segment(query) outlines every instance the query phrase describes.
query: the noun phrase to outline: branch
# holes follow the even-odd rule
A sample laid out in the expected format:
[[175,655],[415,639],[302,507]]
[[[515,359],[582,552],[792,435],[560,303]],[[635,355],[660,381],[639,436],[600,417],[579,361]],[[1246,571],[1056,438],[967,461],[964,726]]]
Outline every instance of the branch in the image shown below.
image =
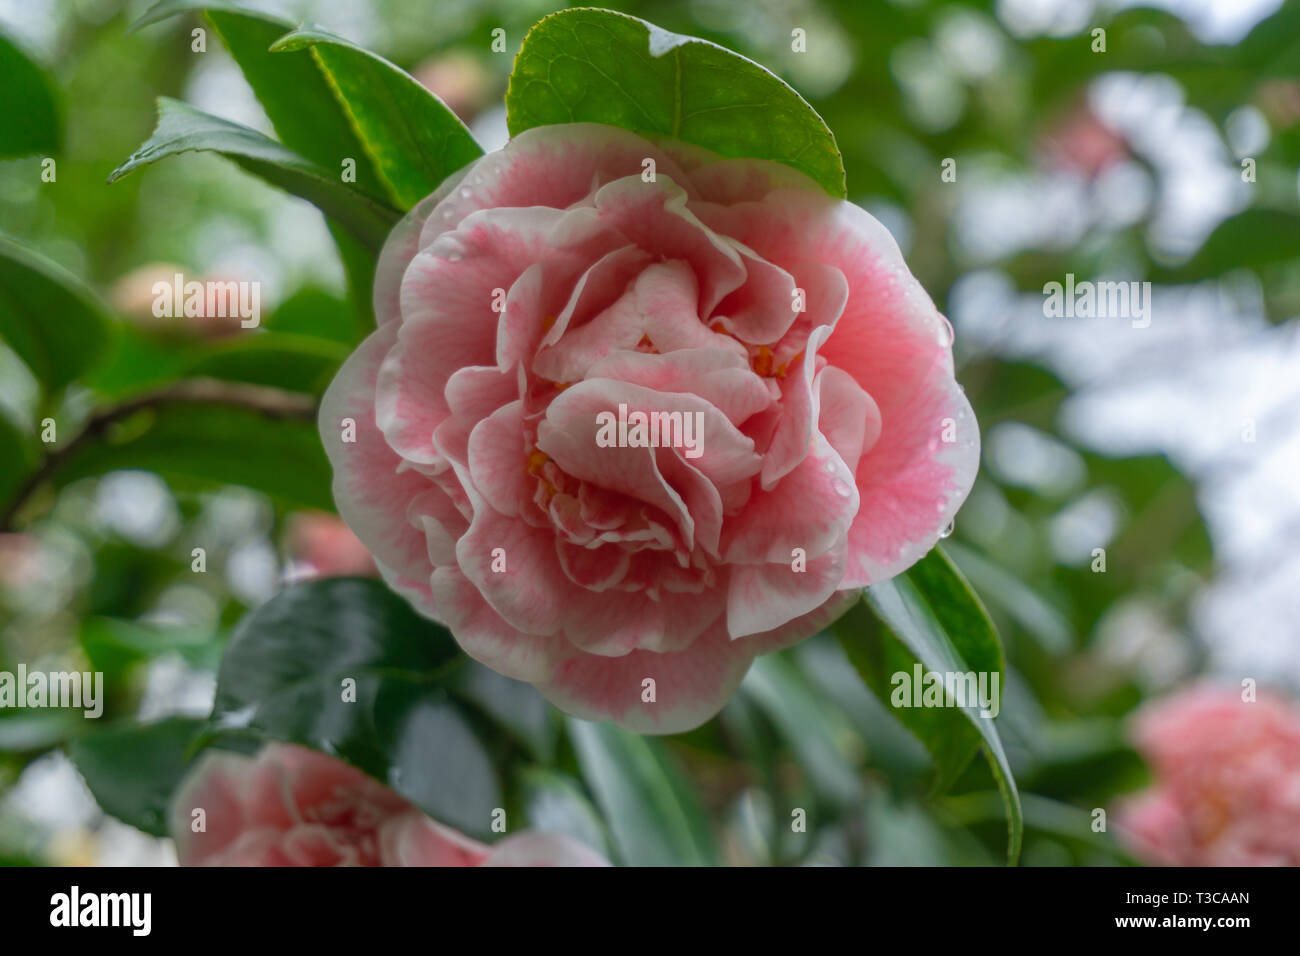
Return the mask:
[[71,441],[47,455],[40,467],[24,481],[0,516],[0,532],[12,531],[14,520],[34,492],[53,476],[70,455],[86,443],[100,436],[114,424],[142,410],[172,404],[209,404],[226,405],[252,410],[270,419],[315,421],[317,407],[315,399],[307,395],[264,386],[205,379],[192,379],[136,396],[118,405],[97,411],[87,419],[82,429]]

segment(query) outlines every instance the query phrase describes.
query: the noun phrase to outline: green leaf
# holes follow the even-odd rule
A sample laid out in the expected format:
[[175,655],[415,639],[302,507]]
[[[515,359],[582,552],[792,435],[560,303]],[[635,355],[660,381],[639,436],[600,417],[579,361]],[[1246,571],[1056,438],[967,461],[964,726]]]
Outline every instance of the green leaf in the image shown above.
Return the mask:
[[[447,630],[417,615],[404,601],[376,580],[336,577],[290,586],[247,616],[232,635],[219,672],[211,727],[219,734],[235,732],[301,744],[343,759],[394,789],[442,823],[482,836],[489,834],[492,809],[503,805],[496,773],[483,746],[449,692],[446,680],[465,660]],[[355,681],[355,700],[346,700],[344,680]]]
[[523,806],[528,828],[535,831],[567,834],[605,855],[609,853],[603,826],[599,816],[583,792],[579,783],[570,776],[540,767],[529,767],[520,772],[519,781]]
[[0,709],[0,755],[38,753],[84,730],[85,718],[81,711],[57,710],[41,710],[21,711],[11,708]]
[[1215,228],[1195,255],[1186,264],[1168,269],[1156,270],[1153,274],[1154,281],[1175,282],[1195,281],[1219,276],[1235,269],[1247,268],[1258,271],[1263,267],[1294,262],[1300,258],[1300,213],[1283,209],[1251,208],[1226,219]]
[[161,97],[158,101],[159,112],[158,123],[151,138],[109,176],[109,184],[139,168],[175,154],[197,150],[215,151],[234,161],[246,170],[287,191],[314,204],[349,230],[353,236],[373,250],[378,249],[400,216],[398,211],[366,196],[342,181],[339,175],[319,166],[253,129],[204,113],[179,101]]
[[348,353],[346,345],[324,338],[292,332],[267,331],[241,332],[216,340],[193,340],[148,333],[123,325],[105,362],[86,383],[103,396],[117,398],[158,387],[184,377],[201,377],[266,386],[319,397]]
[[[1004,667],[1000,642],[983,606],[954,565],[937,547],[905,573],[865,590],[861,601],[833,626],[855,668],[882,700],[890,701],[894,674],[914,675],[914,665],[938,675],[966,673],[997,675],[1001,689]],[[1008,822],[1008,861],[1014,863],[1018,858],[1023,829],[1019,795],[993,720],[981,716],[979,705],[969,701],[959,707],[950,699],[944,707],[895,707],[892,712],[921,739],[937,763],[940,790],[949,787],[969,761],[974,743],[982,745],[1004,803]]]
[[58,153],[62,147],[61,119],[55,85],[49,74],[6,37],[0,32],[0,103],[0,115],[4,120],[0,127],[0,157],[12,157],[38,153],[49,154]]
[[35,466],[36,459],[34,439],[14,424],[4,410],[0,408],[0,455],[7,464],[0,472],[0,511],[17,490]]
[[[355,189],[376,202],[386,205],[396,200],[375,169],[349,117],[317,60],[308,51],[272,53],[269,48],[295,25],[281,19],[222,0],[163,0],[144,14],[131,28],[138,29],[179,13],[204,10],[225,43],[266,112],[283,144],[326,171],[338,182],[346,160],[355,163]],[[367,329],[374,326],[371,293],[378,245],[368,239],[359,241],[333,221],[329,224],[347,277],[349,301]]]
[[819,115],[794,90],[765,68],[720,46],[701,39],[670,33],[637,18],[603,10],[574,8],[545,17],[528,33],[516,58],[506,97],[509,130],[512,136],[535,126],[576,122],[602,123],[653,136],[665,136],[704,147],[724,156],[773,160],[805,173],[836,198],[846,196],[844,169],[834,136]]
[[912,675],[918,660],[908,647],[883,625],[864,599],[832,626],[854,668],[867,686],[895,718],[923,743],[934,765],[935,775],[932,788],[935,793],[947,792],[963,772],[979,749],[979,735],[964,715],[955,708],[895,708],[890,705],[893,675],[900,673]]
[[1044,651],[1054,655],[1064,655],[1074,647],[1074,633],[1069,619],[1038,592],[1014,574],[988,559],[976,550],[951,541],[945,544],[945,548],[951,558],[972,583],[987,597],[990,605],[997,609],[1038,641]]
[[308,53],[274,54],[269,51],[273,43],[296,25],[288,21],[229,2],[196,0],[163,0],[145,13],[131,28],[136,30],[180,13],[203,11],[231,53],[271,121],[280,140],[290,149],[326,170],[337,181],[346,159],[355,162],[355,188],[379,203],[392,200],[374,168],[345,111],[315,60]]
[[125,666],[165,654],[176,653],[195,664],[212,668],[217,662],[219,646],[211,633],[185,629],[155,627],[117,618],[92,616],[82,619],[79,640],[93,669],[111,674],[119,673]]
[[266,332],[260,334],[236,335],[223,342],[211,344],[199,351],[191,361],[185,363],[182,374],[188,376],[201,376],[280,388],[320,396],[348,354],[347,347],[321,339],[289,333]]
[[474,661],[469,661],[450,679],[449,686],[459,698],[475,706],[527,746],[534,757],[540,761],[549,763],[553,757],[559,729],[556,713],[546,701],[531,685],[505,677]]
[[367,332],[357,323],[355,314],[346,301],[329,292],[309,285],[297,290],[280,304],[265,321],[264,325],[270,332],[308,335],[337,342],[347,346],[355,346]]
[[358,324],[363,330],[362,337],[374,328],[376,321],[374,309],[373,291],[378,253],[360,242],[338,224],[331,222],[328,227],[337,247],[346,282],[347,300],[358,319]]
[[103,810],[121,820],[155,836],[167,836],[167,808],[190,763],[192,743],[196,740],[205,722],[197,718],[173,717],[146,726],[132,721],[118,724],[79,737],[68,745],[68,754]]
[[482,150],[459,118],[438,98],[407,73],[381,57],[332,34],[313,28],[301,28],[276,41],[271,52],[310,50],[330,83],[367,151],[400,208],[408,209],[433,192],[446,177],[482,155]]
[[604,815],[614,843],[624,864],[635,866],[713,865],[717,862],[708,823],[692,791],[676,769],[665,759],[662,742],[628,732],[607,723],[592,723],[568,717],[566,724],[584,777]]
[[320,444],[310,400],[305,396],[290,396],[302,406],[270,413],[213,398],[200,400],[162,400],[133,411],[67,446],[53,477],[60,487],[76,479],[120,469],[154,470],[181,487],[209,488],[222,484],[236,484],[259,490],[293,506],[332,510],[331,471]]
[[855,770],[844,751],[845,729],[842,719],[837,719],[812,692],[786,659],[778,655],[764,655],[756,660],[742,684],[742,691],[752,698],[778,729],[807,773],[817,793],[833,805],[844,808],[860,801],[862,794]]
[[57,264],[24,248],[7,237],[0,235],[0,336],[23,361],[47,390],[56,390],[70,383],[96,362],[108,341],[110,320],[107,313],[96,297],[86,286]]

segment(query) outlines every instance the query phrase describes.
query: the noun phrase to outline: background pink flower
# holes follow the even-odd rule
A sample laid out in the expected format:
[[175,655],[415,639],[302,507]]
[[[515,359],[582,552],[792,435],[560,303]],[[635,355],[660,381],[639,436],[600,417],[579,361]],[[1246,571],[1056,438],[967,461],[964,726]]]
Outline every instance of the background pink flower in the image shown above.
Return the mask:
[[371,554],[347,525],[334,515],[321,512],[297,512],[290,517],[287,532],[287,545],[293,560],[304,565],[300,577],[361,576],[372,576],[377,573]]
[[[171,824],[181,865],[261,866],[606,866],[609,862],[575,840],[562,835],[522,832],[489,847],[427,817],[403,798],[346,763],[306,748],[284,744],[269,744],[254,759],[222,751],[209,751],[173,802]],[[191,826],[195,809],[203,809],[206,831],[194,833]]]
[[[860,208],[830,198],[802,175],[768,162],[729,159],[596,124],[532,128],[455,176],[399,226],[380,257],[375,294],[380,326],[347,362],[324,398],[320,423],[340,512],[372,552],[386,580],[425,614],[445,624],[470,655],[508,676],[531,682],[565,711],[654,733],[687,730],[717,713],[757,655],[801,640],[831,622],[860,588],[903,571],[930,549],[965,497],[977,469],[979,438],[970,408],[953,377],[950,328],[908,270],[886,228]],[[703,423],[702,455],[688,457],[680,447],[599,447],[598,416],[623,406],[633,412],[697,414]]]
[[1253,702],[1242,701],[1240,691],[1204,686],[1193,688],[1141,711],[1136,724],[1136,744],[1154,771],[1155,786],[1122,808],[1119,821],[1125,838],[1135,853],[1151,862],[1169,865],[1300,865],[1300,713],[1288,702],[1266,695]]

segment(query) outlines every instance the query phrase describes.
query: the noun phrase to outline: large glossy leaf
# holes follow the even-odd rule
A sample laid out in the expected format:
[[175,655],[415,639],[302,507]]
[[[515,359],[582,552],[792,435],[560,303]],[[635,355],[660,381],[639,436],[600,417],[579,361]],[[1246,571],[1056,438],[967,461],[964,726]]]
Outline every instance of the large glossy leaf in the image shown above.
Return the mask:
[[460,119],[430,91],[392,63],[341,38],[318,29],[302,28],[283,37],[272,46],[272,52],[310,50],[345,108],[363,144],[400,208],[408,209],[435,190],[447,176],[482,155],[482,151]]
[[[937,547],[904,574],[865,590],[862,600],[833,626],[849,656],[867,684],[888,702],[896,687],[890,683],[894,674],[913,674],[915,665],[935,674],[998,674],[999,688],[1004,677],[1001,644],[983,606],[952,563]],[[964,707],[948,697],[944,707],[894,707],[892,712],[921,738],[935,760],[942,788],[951,783],[969,761],[973,743],[982,746],[1004,802],[1008,824],[1008,859],[1013,862],[1018,858],[1023,826],[1018,792],[993,718],[982,716],[978,704],[966,700]]]
[[11,157],[37,153],[57,153],[61,148],[61,123],[55,86],[49,74],[5,36],[0,34],[0,114],[0,157]]
[[217,388],[205,392],[209,397],[194,399],[162,399],[138,408],[128,407],[128,413],[98,426],[63,452],[52,477],[59,486],[76,479],[122,469],[153,470],[182,487],[208,488],[222,484],[243,485],[264,492],[290,505],[333,510],[329,465],[320,446],[309,398],[284,393],[285,408],[262,410],[218,398],[228,389]]
[[[318,61],[307,51],[271,53],[270,47],[295,26],[287,21],[222,0],[161,0],[132,26],[135,30],[183,12],[205,11],[249,82],[284,144],[340,181],[345,160],[354,164],[355,182],[348,185],[377,203],[386,205],[397,200],[379,174]],[[355,239],[353,231],[333,221],[329,223],[347,278],[349,301],[367,329],[374,324],[371,296],[377,247],[372,239]]]
[[[232,636],[220,668],[211,726],[219,733],[238,732],[305,745],[346,760],[397,791],[438,820],[469,833],[487,835],[502,798],[495,771],[480,740],[447,688],[447,680],[465,661],[447,630],[420,616],[380,582],[368,579],[334,578],[290,586],[246,617]],[[345,682],[355,681],[355,700],[346,699]]]
[[255,130],[205,113],[181,102],[164,97],[159,99],[158,124],[151,138],[109,176],[110,183],[141,167],[179,153],[198,150],[215,151],[234,161],[250,172],[295,195],[312,202],[370,248],[377,250],[400,216],[397,210],[365,195],[344,182],[338,174],[318,165]]
[[559,12],[541,20],[526,36],[515,62],[506,100],[511,135],[535,126],[574,122],[595,122],[688,142],[730,157],[749,157],[776,161],[804,172],[835,197],[845,196],[844,170],[833,134],[818,114],[793,89],[763,67],[708,41],[668,32],[636,18],[604,10],[580,9]]
[[23,361],[46,389],[59,389],[75,379],[98,359],[108,340],[110,321],[104,308],[88,288],[60,266],[0,235],[0,337]]
[[623,864],[642,866],[711,865],[718,862],[706,819],[689,785],[665,757],[662,742],[628,732],[607,723],[595,723],[569,718],[566,724],[585,779],[602,810],[614,844]]
[[167,836],[167,808],[191,761],[191,748],[205,722],[197,718],[175,717],[145,725],[131,721],[85,734],[68,745],[68,754],[103,810],[119,819],[155,836]]
[[911,675],[918,660],[915,654],[883,624],[865,600],[849,610],[833,627],[852,665],[867,686],[895,718],[923,743],[934,764],[935,772],[932,788],[937,794],[947,791],[967,767],[979,748],[979,735],[962,713],[955,708],[941,707],[893,708],[890,702],[893,675],[901,673]]
[[145,13],[131,28],[136,30],[181,13],[202,11],[219,33],[269,117],[281,142],[338,179],[345,159],[355,162],[355,188],[380,203],[392,200],[325,75],[309,53],[270,53],[272,44],[296,25],[289,21],[224,0],[163,0]]
[[945,544],[945,549],[960,569],[993,607],[1034,637],[1046,653],[1062,655],[1070,651],[1074,644],[1074,634],[1068,617],[1054,606],[1037,591],[1014,574],[986,558],[976,550],[951,541]]

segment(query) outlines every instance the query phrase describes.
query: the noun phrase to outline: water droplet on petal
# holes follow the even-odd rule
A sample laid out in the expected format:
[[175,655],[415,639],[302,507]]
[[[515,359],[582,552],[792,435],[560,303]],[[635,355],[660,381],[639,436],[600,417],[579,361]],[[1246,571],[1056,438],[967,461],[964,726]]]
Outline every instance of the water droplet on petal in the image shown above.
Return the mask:
[[955,520],[950,520],[938,533],[938,537],[941,539],[945,539],[951,536],[955,529]]
[[849,485],[837,477],[832,483],[832,487],[836,494],[845,498],[850,497],[852,489]]
[[942,324],[938,334],[938,341],[941,346],[946,347],[951,347],[955,342],[955,331],[950,321],[945,317],[941,315],[940,317]]
[[460,190],[460,195],[465,198],[468,198],[472,196],[472,190],[467,187],[462,187]]

